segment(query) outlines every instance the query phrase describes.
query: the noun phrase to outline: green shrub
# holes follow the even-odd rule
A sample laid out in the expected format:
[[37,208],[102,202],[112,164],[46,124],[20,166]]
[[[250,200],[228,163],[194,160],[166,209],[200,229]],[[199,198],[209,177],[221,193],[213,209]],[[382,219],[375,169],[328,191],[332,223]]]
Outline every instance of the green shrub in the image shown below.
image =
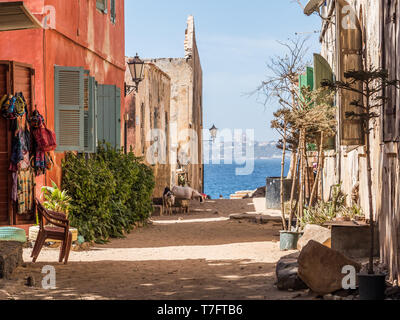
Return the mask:
[[152,202],[151,198],[154,187],[154,178],[153,171],[131,152],[124,154],[123,150],[117,150],[106,144],[100,144],[97,154],[86,157],[71,153],[67,154],[63,162],[63,176],[62,187],[72,199],[69,217],[72,226],[77,228],[87,241],[105,242],[112,238],[123,237],[125,233],[130,232],[137,222],[146,222],[152,209]]

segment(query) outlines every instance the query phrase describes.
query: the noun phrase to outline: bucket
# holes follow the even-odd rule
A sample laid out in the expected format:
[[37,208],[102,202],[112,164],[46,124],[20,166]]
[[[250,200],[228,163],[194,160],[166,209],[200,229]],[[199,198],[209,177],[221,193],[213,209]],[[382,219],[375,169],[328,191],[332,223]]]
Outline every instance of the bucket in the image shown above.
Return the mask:
[[298,241],[302,235],[302,233],[296,232],[284,231],[280,231],[280,250],[283,251],[292,250],[296,250]]
[[358,274],[359,290],[360,300],[385,300],[386,280],[385,282],[386,276],[383,274]]

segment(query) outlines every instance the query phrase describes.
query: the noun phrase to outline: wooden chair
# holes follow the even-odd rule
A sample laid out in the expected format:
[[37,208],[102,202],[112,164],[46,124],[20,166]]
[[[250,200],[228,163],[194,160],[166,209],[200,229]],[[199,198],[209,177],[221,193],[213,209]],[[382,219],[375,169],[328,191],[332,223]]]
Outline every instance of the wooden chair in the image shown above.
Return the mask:
[[[69,230],[69,221],[64,213],[55,212],[51,211],[45,209],[38,199],[36,199],[36,204],[39,221],[39,231],[31,256],[33,258],[32,262],[35,263],[46,240],[47,239],[58,240],[62,241],[59,258],[60,264],[64,259],[64,263],[67,264],[71,247],[72,241],[72,234]],[[52,225],[45,225],[45,221],[51,224]]]

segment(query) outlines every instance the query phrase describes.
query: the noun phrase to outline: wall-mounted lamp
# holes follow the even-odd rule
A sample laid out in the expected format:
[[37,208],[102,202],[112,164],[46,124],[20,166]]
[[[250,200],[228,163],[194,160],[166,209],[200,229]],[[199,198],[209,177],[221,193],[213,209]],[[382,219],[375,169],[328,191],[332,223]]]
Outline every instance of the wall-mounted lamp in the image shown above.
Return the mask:
[[139,58],[138,54],[136,54],[136,56],[128,62],[128,65],[130,72],[132,80],[135,84],[136,85],[129,85],[125,83],[125,97],[134,91],[138,92],[138,88],[139,84],[144,78],[144,61]]
[[215,140],[217,136],[218,130],[215,126],[214,124],[209,130],[212,140],[212,141],[216,141]]

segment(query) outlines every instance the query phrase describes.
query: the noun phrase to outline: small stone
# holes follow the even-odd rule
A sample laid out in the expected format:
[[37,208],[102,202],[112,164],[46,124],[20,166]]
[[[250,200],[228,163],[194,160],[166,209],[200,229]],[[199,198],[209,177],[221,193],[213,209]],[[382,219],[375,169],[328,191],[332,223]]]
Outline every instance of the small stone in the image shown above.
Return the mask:
[[35,278],[32,276],[28,276],[28,278],[26,280],[26,285],[29,287],[35,287],[36,283]]
[[332,294],[327,294],[323,296],[323,299],[326,300],[334,300],[334,298]]
[[343,298],[339,296],[335,296],[337,295],[333,296],[333,300],[336,301],[343,300]]
[[217,215],[220,213],[217,211],[215,211],[214,214]]

